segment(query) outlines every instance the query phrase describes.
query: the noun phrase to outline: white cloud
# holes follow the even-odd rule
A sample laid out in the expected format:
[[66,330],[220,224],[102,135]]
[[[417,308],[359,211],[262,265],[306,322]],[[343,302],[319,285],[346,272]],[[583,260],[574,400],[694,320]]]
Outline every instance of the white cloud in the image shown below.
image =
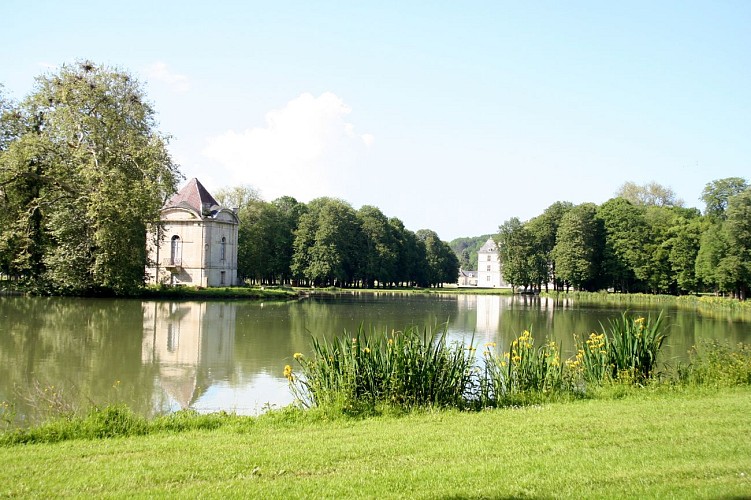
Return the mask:
[[165,63],[160,61],[157,61],[149,66],[146,71],[148,78],[166,84],[172,90],[180,93],[184,93],[190,90],[190,81],[186,75],[171,72]]
[[283,195],[290,195],[304,202],[319,196],[334,196],[345,197],[346,191],[357,177],[356,170],[363,153],[374,143],[374,137],[370,134],[356,135],[354,125],[344,120],[352,109],[333,93],[327,92],[316,98],[309,93],[305,93],[287,103],[283,108],[270,111],[265,115],[265,126],[238,132],[231,130],[209,139],[203,154],[226,168],[234,178],[227,182],[249,184],[259,189],[268,201]]

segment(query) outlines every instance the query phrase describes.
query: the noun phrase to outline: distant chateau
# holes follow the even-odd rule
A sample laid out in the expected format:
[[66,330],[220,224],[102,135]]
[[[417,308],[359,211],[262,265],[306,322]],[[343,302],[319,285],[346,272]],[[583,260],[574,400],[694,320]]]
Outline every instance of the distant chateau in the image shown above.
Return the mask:
[[150,265],[146,270],[148,283],[179,284],[208,287],[237,285],[238,217],[234,210],[221,206],[195,177],[167,202],[161,211],[160,224],[147,235],[147,248]]
[[472,271],[460,270],[458,282],[459,286],[474,286],[482,288],[510,288],[510,285],[503,280],[501,269],[501,263],[498,248],[491,236],[486,242],[478,251],[478,267],[477,271]]

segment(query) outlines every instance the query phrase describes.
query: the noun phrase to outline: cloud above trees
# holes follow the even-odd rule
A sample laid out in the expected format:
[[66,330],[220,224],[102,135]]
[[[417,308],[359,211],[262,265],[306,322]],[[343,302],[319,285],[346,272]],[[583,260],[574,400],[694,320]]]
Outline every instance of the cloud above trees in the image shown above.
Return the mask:
[[327,92],[317,97],[305,92],[281,108],[270,111],[265,115],[265,126],[249,128],[243,131],[230,130],[209,139],[203,154],[223,167],[234,177],[233,182],[253,185],[269,200],[285,195],[293,196],[304,202],[319,196],[342,196],[346,190],[357,178],[358,159],[374,144],[373,134],[357,133],[353,124],[346,120],[352,110],[335,93]]

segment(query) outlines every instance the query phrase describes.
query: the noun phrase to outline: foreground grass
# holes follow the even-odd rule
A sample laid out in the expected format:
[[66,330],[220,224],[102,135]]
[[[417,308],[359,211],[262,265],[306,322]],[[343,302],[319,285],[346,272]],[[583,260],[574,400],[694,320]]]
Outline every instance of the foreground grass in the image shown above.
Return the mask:
[[391,497],[424,498],[447,497],[704,497],[751,497],[751,390],[747,387],[719,390],[694,389],[626,390],[626,397],[471,413],[444,411],[358,419],[335,418],[318,411],[282,411],[256,418],[225,416],[216,429],[158,433],[135,437],[68,441],[49,444],[0,446],[0,496],[61,497],[69,496],[174,497],[188,496],[277,498],[286,497]]

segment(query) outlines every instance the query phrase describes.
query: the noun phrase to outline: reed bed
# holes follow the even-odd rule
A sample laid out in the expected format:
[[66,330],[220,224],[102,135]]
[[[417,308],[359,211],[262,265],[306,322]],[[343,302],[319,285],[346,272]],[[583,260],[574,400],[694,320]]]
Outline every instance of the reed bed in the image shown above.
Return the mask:
[[659,355],[667,336],[662,315],[643,317],[624,313],[585,338],[575,336],[576,354],[568,359],[562,360],[560,344],[544,339],[539,343],[527,329],[505,349],[497,349],[495,343],[487,343],[479,356],[473,338],[469,343],[447,342],[447,325],[420,329],[414,326],[400,331],[366,332],[362,327],[353,334],[344,333],[330,341],[313,339],[311,356],[295,353],[297,368],[287,365],[284,372],[300,406],[340,409],[349,414],[372,413],[383,407],[405,410],[427,407],[477,409],[562,399],[589,397],[609,385],[641,387],[657,383],[699,384],[716,379],[731,381],[730,385],[751,384],[751,348],[742,345],[734,349],[718,346],[710,346],[694,352],[691,363],[673,370],[659,363]]

